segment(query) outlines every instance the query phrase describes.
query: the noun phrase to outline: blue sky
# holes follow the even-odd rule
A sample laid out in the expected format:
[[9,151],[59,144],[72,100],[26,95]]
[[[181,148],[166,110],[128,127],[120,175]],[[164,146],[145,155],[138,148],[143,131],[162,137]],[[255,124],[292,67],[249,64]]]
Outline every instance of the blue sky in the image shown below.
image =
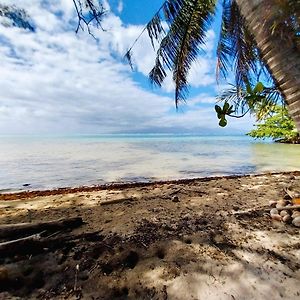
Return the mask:
[[[104,31],[93,29],[96,40],[85,31],[75,34],[76,24],[76,14],[71,0],[54,0],[50,1],[34,0],[7,0],[3,3],[14,4],[26,8],[37,30],[33,33],[20,29],[0,25],[0,92],[0,134],[33,134],[142,133],[146,132],[157,133],[184,133],[215,134],[246,133],[252,126],[253,121],[248,117],[241,119],[230,119],[229,126],[224,129],[220,128],[214,111],[215,97],[224,86],[215,84],[215,57],[216,33],[212,28],[208,33],[205,52],[192,67],[189,77],[191,87],[190,94],[186,104],[182,104],[176,113],[174,102],[174,86],[169,75],[161,90],[151,87],[147,76],[154,62],[155,54],[146,33],[134,47],[133,56],[136,72],[132,72],[123,59],[123,55],[141,31],[145,24],[162,4],[160,0],[144,1],[132,0],[128,1],[114,0],[103,2],[109,12],[103,21]],[[2,24],[8,21],[2,19]]]

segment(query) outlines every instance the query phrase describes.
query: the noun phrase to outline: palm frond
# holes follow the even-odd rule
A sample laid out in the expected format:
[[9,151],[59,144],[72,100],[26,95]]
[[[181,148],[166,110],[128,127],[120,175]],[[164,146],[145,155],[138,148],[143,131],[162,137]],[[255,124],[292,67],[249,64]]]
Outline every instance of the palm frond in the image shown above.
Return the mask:
[[165,37],[166,33],[163,22],[165,22],[167,27],[171,26],[170,25],[174,20],[177,16],[183,4],[184,0],[166,0],[162,5],[156,13],[152,18],[147,24],[145,28],[147,31],[153,47],[155,50],[155,42],[156,42],[160,43],[164,37]]
[[275,107],[279,105],[284,107],[285,105],[283,99],[279,90],[275,86],[269,87],[265,87],[259,92],[255,92],[255,88],[249,86],[246,88],[239,87],[235,85],[231,85],[231,87],[225,90],[217,97],[218,101],[222,102],[226,102],[234,106],[235,112],[235,116],[242,114],[249,111],[251,114],[255,115],[257,120],[261,120],[264,119],[271,114]]
[[[275,0],[276,2],[277,10],[271,12],[266,15],[268,22],[268,24],[272,34],[278,35],[288,43],[292,46],[297,46],[300,52],[300,0]],[[272,3],[270,3],[270,7],[272,8]]]
[[164,28],[162,24],[162,20],[159,13],[160,12],[156,13],[149,23],[148,23],[146,27],[152,44],[153,48],[155,48],[154,42],[157,41],[161,41],[160,39],[161,37],[165,32]]
[[124,56],[124,58],[128,63],[132,71],[134,69],[133,66],[132,56],[131,49],[127,50],[127,51]]
[[[165,78],[167,68],[173,73],[173,80],[175,84],[175,103],[177,108],[179,101],[185,100],[188,90],[187,76],[192,64],[196,59],[200,50],[201,45],[205,43],[205,35],[208,28],[210,26],[216,3],[216,1],[210,0],[203,1],[197,0],[181,0],[179,1],[169,1],[163,6],[163,10],[169,24],[169,29],[165,36],[160,43],[160,47],[157,51],[157,55],[155,65],[150,73],[150,80],[155,84],[160,86]],[[152,33],[151,38],[155,37]],[[153,25],[151,29],[155,29]]]
[[256,116],[259,121],[264,119],[268,116],[274,111],[275,107],[280,106],[284,108],[285,107],[285,103],[283,99],[280,91],[274,86],[273,87],[265,88],[262,93],[263,97],[260,103],[257,103],[256,108]]
[[244,110],[249,108],[244,104],[246,93],[247,92],[243,89],[234,85],[231,85],[231,87],[227,89],[223,90],[221,94],[217,96],[217,101],[222,102],[227,102],[233,105],[236,114],[240,113],[238,112],[244,113]]
[[223,0],[222,26],[217,50],[217,79],[220,74],[226,78],[228,72],[233,70],[235,74],[236,86],[244,86],[251,81],[252,76],[257,72],[259,53],[254,39],[248,30],[245,24],[244,18],[241,16],[239,8],[235,0]]

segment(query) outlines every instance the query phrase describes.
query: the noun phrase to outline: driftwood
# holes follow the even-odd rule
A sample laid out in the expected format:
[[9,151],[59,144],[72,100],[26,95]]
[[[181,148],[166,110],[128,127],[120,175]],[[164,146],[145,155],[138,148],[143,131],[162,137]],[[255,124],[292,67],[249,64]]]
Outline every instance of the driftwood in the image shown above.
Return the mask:
[[[35,234],[30,236],[5,242],[0,243],[0,255],[3,257],[12,256],[16,254],[17,252],[22,253],[22,252],[27,253],[27,251],[31,249],[31,247],[34,247],[36,241],[40,240],[41,238],[41,234]],[[39,248],[35,249],[38,250],[38,249]]]
[[18,239],[5,242],[0,243],[0,249],[4,247],[20,243],[21,242],[29,240],[37,240],[41,239],[41,232],[40,234],[36,234],[26,237]]
[[284,188],[284,190],[289,197],[291,199],[296,198],[300,198],[300,193],[298,192],[292,191],[287,188]]
[[[17,239],[1,243],[0,244],[0,256],[3,257],[9,257],[14,256],[18,254],[22,255],[33,254],[37,254],[43,252],[46,246],[46,239],[43,240],[42,237],[41,233],[40,233]],[[53,247],[54,245],[55,244],[50,245]],[[48,244],[50,241],[49,239]]]
[[134,201],[134,198],[117,198],[119,199],[114,199],[101,202],[100,203],[101,206],[113,204],[116,204],[128,201]]
[[43,232],[14,240],[9,241],[0,243],[0,257],[11,257],[17,255],[22,255],[20,256],[29,255],[35,255],[46,252],[53,251],[66,247],[71,248],[76,245],[79,240],[83,239],[89,242],[90,241],[95,242],[93,241],[102,242],[104,237],[100,234],[100,230],[95,232],[89,232],[76,235],[71,234],[57,237],[54,238],[50,237],[43,237]]
[[279,208],[275,208],[279,211],[286,210],[300,209],[300,205],[294,205],[290,206],[287,206]]
[[83,224],[83,220],[79,217],[73,217],[75,218],[61,219],[47,222],[31,223],[26,223],[10,224],[0,225],[0,238],[14,238],[27,235],[30,235],[44,231],[56,231],[64,229],[70,229],[78,227]]

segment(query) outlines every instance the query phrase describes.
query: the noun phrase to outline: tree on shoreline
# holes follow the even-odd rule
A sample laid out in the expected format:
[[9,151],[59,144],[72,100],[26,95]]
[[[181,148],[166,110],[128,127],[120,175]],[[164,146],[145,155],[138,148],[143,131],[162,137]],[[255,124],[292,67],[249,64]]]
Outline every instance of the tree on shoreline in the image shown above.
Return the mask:
[[263,121],[255,125],[256,129],[251,130],[247,135],[252,137],[258,139],[272,138],[275,142],[287,143],[300,144],[300,138],[299,134],[296,129],[295,124],[291,118],[288,114],[286,107],[282,106],[276,106],[270,111],[268,116],[263,119]]
[[265,87],[262,82],[258,82],[253,86],[247,85],[246,89],[237,88],[236,86],[232,86],[230,89],[224,90],[222,94],[219,97],[219,101],[224,103],[223,107],[216,105],[215,108],[217,115],[220,120],[220,126],[226,126],[227,122],[226,117],[232,117],[239,118],[244,116],[247,113],[254,115],[259,123],[255,125],[256,129],[251,130],[247,135],[257,139],[271,138],[276,142],[298,144],[300,143],[300,137],[293,120],[289,115],[283,99],[280,93],[275,86]]

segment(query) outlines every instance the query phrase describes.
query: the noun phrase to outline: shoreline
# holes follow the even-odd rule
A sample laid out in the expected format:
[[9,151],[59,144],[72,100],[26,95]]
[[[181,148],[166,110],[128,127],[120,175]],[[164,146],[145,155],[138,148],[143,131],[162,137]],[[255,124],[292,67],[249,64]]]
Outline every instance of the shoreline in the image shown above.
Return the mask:
[[[300,192],[300,171],[237,176],[223,176],[150,183],[140,183],[33,192],[15,195],[12,201],[0,199],[0,223],[7,227],[24,223],[28,225],[60,220],[81,219],[81,225],[73,229],[56,229],[45,232],[45,228],[38,228],[36,233],[42,235],[41,240],[34,240],[30,247],[15,247],[13,254],[9,251],[0,261],[0,298],[33,299],[105,299],[150,299],[168,299],[172,300],[191,299],[295,299],[300,296],[300,244],[299,227],[271,219],[269,201],[283,199],[286,189]],[[0,243],[4,244],[10,240],[0,239]]]
[[0,201],[7,200],[17,200],[27,198],[25,199],[44,196],[63,195],[72,193],[85,192],[93,192],[105,190],[116,190],[120,189],[133,188],[153,186],[160,186],[166,184],[187,184],[197,182],[204,182],[221,179],[232,179],[252,177],[268,176],[279,175],[289,175],[300,176],[300,170],[296,170],[294,171],[270,172],[254,174],[232,175],[214,176],[191,178],[186,178],[170,180],[163,180],[144,182],[119,182],[115,182],[98,185],[87,186],[69,187],[56,188],[52,189],[38,190],[32,190],[0,193]]

